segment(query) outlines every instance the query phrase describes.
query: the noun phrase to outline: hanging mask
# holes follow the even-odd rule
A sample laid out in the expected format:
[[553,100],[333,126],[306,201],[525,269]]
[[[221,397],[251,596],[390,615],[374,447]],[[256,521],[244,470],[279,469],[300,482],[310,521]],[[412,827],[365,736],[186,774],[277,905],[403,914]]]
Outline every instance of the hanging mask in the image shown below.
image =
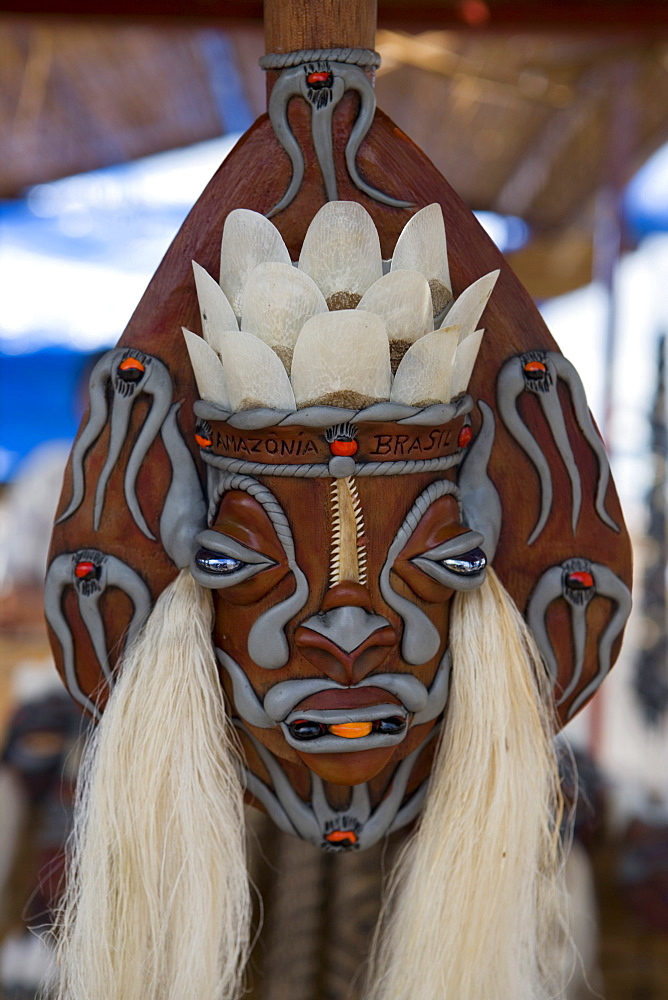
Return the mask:
[[[384,262],[372,217],[356,202],[329,202],[313,218],[294,264],[275,224],[244,208],[229,213],[223,231],[219,282],[195,262],[187,324],[197,302],[201,331],[169,334],[179,367],[145,351],[146,344],[109,351],[92,374],[90,412],[74,449],[47,582],[47,610],[61,667],[74,698],[99,717],[114,675],[113,654],[136,630],[176,568],[188,567],[196,583],[213,594],[215,620],[212,641],[228,708],[243,749],[246,795],[282,828],[328,851],[361,850],[414,819],[422,808],[437,736],[446,712],[453,670],[449,639],[452,597],[481,587],[491,564],[520,608],[525,607],[565,720],[589,698],[612,665],[630,605],[619,511],[605,455],[576,373],[548,341],[519,336],[514,350],[497,335],[494,306],[498,270],[481,275],[453,296],[441,208],[433,204],[414,214],[399,235],[391,260]],[[192,426],[176,385],[193,375],[198,386]],[[611,545],[623,552],[620,565],[608,563]]]

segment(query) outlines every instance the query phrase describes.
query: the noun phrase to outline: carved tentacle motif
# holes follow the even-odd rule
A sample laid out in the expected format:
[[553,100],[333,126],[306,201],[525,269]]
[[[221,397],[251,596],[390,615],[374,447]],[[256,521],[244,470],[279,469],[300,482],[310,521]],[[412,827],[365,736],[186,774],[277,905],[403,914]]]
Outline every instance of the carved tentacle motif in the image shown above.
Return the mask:
[[88,421],[75,445],[72,456],[73,492],[69,504],[56,523],[62,523],[74,514],[81,504],[85,493],[85,478],[84,465],[88,452],[100,436],[106,424],[109,412],[108,389],[112,389],[110,436],[107,457],[96,484],[94,512],[94,530],[99,531],[109,478],[118,461],[127,436],[132,408],[140,395],[145,394],[152,398],[152,406],[134,444],[126,469],[124,485],[125,499],[135,523],[147,538],[154,540],[154,536],[148,527],[137,498],[136,485],[137,476],[149,449],[160,432],[172,402],[173,388],[168,369],[160,360],[139,350],[117,348],[104,355],[94,368],[90,381],[91,408]]
[[615,610],[600,635],[597,654],[597,670],[569,707],[566,717],[571,718],[592,695],[610,670],[612,663],[612,646],[621,633],[631,611],[631,595],[627,586],[606,566],[577,556],[546,570],[538,581],[528,604],[527,619],[548,669],[554,686],[558,684],[558,663],[553,643],[548,633],[546,617],[549,606],[556,600],[563,599],[569,605],[573,648],[573,668],[570,679],[558,696],[557,705],[564,705],[581,686],[585,662],[587,631],[587,608],[596,597],[605,597],[614,602]]
[[67,588],[74,587],[81,618],[91,639],[100,670],[107,684],[111,687],[113,680],[100,604],[100,600],[108,588],[115,588],[123,592],[132,601],[133,613],[126,631],[126,643],[131,642],[150,611],[151,601],[149,589],[139,575],[120,559],[95,549],[84,549],[76,552],[60,554],[51,562],[45,582],[45,615],[61,646],[65,673],[69,689],[76,701],[96,719],[101,715],[96,705],[81,689],[76,671],[72,630],[63,610],[63,597]]
[[560,354],[553,351],[534,350],[511,358],[502,367],[497,380],[497,400],[499,412],[508,430],[533,463],[540,480],[541,504],[538,520],[527,541],[529,545],[535,542],[545,528],[553,503],[552,475],[548,463],[538,442],[519,414],[517,407],[517,399],[525,391],[534,394],[541,406],[553,438],[567,471],[571,484],[572,517],[571,521],[572,533],[576,534],[582,501],[581,476],[570,444],[558,391],[559,379],[568,387],[575,416],[583,437],[594,453],[598,464],[598,477],[594,504],[597,514],[608,527],[618,532],[619,527],[605,508],[605,498],[610,476],[609,465],[604,446],[588,409],[582,383],[574,367]]
[[360,66],[328,60],[320,60],[289,67],[283,71],[274,85],[269,99],[268,112],[276,137],[290,159],[292,175],[287,191],[266,215],[270,218],[283,211],[291,204],[301,188],[305,170],[303,153],[290,127],[288,119],[288,106],[293,97],[301,97],[311,105],[311,125],[313,145],[324,182],[327,199],[333,202],[339,198],[334,161],[332,122],[334,111],[346,92],[353,91],[359,95],[360,103],[358,115],[349,137],[345,151],[346,165],[353,184],[360,190],[375,200],[394,208],[408,208],[413,203],[394,198],[368,184],[360,175],[356,163],[357,153],[373,122],[376,106],[376,99],[371,81]]

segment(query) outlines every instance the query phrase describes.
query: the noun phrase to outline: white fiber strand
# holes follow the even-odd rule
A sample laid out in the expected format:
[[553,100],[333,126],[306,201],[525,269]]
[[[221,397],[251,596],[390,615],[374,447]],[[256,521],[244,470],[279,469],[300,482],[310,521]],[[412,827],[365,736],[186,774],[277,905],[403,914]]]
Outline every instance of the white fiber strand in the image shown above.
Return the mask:
[[184,570],[160,597],[144,628],[125,659],[120,677],[86,753],[80,780],[67,890],[59,923],[59,982],[54,996],[61,1000],[229,1000],[238,995],[247,952],[250,905],[245,862],[242,794],[211,641],[212,599]]
[[513,602],[491,570],[481,589],[455,596],[451,629],[452,687],[442,742],[433,767],[430,789],[418,831],[395,870],[377,935],[367,1000],[543,1000],[558,995],[548,963],[554,952],[553,942],[559,914],[557,880],[559,805],[559,785],[551,738],[552,727],[546,674],[532,639]]

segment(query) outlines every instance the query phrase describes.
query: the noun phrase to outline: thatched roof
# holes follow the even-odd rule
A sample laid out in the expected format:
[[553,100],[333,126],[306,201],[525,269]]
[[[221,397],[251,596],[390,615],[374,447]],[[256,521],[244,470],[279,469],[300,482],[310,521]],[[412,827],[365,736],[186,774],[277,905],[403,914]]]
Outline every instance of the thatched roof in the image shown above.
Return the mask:
[[[519,215],[528,222],[545,254],[528,283],[539,295],[588,280],[594,195],[604,185],[620,186],[668,136],[668,41],[643,34],[514,34],[438,31],[409,34],[385,27],[376,40],[384,60],[377,81],[378,104],[423,148],[471,207]],[[90,21],[6,18],[0,24],[0,197],[15,197],[29,185],[212,137],[239,126],[239,94],[249,120],[264,109],[264,81],[256,61],[263,51],[261,27],[233,25],[227,30],[203,24]],[[549,273],[548,287],[540,278]]]

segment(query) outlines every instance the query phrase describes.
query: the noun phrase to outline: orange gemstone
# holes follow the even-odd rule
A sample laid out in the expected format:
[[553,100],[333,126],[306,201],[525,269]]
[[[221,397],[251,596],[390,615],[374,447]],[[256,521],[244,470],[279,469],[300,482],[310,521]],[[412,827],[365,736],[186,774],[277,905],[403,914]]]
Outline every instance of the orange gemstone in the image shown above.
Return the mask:
[[197,443],[200,447],[204,448],[211,447],[212,443],[211,439],[202,436],[198,434],[195,434],[195,439]]
[[335,735],[348,739],[355,739],[367,736],[371,733],[373,727],[371,722],[350,722],[341,724],[329,725],[329,732]]
[[129,357],[119,364],[119,370],[123,371],[134,370],[143,372],[146,368],[137,358]]
[[358,443],[354,440],[340,440],[336,439],[331,443],[330,447],[333,454],[339,456],[352,456],[358,451]]
[[316,72],[308,74],[307,79],[308,84],[324,83],[328,82],[331,77],[331,73],[326,71],[322,72]]
[[574,586],[578,589],[588,589],[594,586],[594,581],[593,577],[590,573],[583,571],[576,571],[568,575],[567,581],[569,585]]
[[472,439],[473,435],[472,429],[469,425],[465,425],[460,431],[458,438],[458,446],[462,448],[466,447]]
[[351,843],[357,843],[358,838],[353,831],[346,831],[336,830],[325,836],[325,839],[331,843],[339,843],[347,841]]
[[82,579],[86,577],[91,573],[95,571],[96,567],[94,563],[89,561],[80,561],[75,568],[75,574],[77,578]]
[[536,372],[547,372],[547,367],[543,362],[537,361],[531,361],[524,364],[524,369],[527,373]]

